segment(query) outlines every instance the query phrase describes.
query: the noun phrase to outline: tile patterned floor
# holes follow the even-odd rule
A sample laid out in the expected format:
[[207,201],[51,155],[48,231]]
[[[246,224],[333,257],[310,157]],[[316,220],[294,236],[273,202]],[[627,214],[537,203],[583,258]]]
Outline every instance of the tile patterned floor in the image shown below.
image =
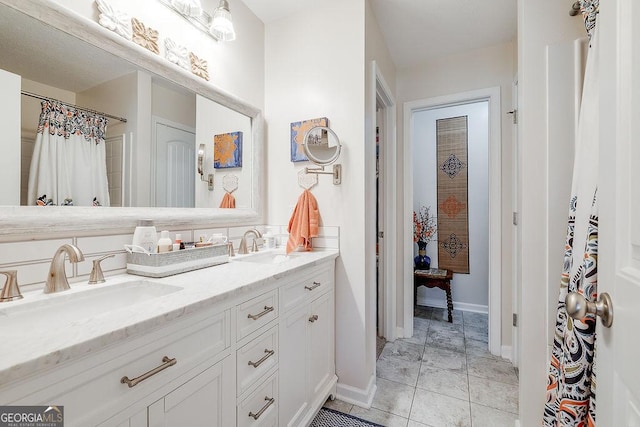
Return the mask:
[[518,412],[518,380],[516,371],[510,362],[490,354],[488,350],[488,315],[453,310],[453,324],[448,323],[446,310],[427,307],[416,307],[414,321],[414,337],[386,343],[379,356],[377,364],[377,392],[371,408],[367,410],[338,400],[326,402],[326,406],[388,427],[514,427]]

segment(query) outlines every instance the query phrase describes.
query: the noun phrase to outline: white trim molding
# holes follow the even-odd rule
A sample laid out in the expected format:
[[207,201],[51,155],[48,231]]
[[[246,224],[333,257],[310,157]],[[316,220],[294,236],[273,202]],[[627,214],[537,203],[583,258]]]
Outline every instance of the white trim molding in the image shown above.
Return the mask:
[[[501,207],[502,203],[501,188],[501,91],[499,86],[414,101],[404,103],[404,192],[403,218],[404,224],[404,254],[413,254],[413,230],[412,226],[413,196],[412,135],[413,113],[418,111],[465,104],[480,101],[488,101],[489,105],[489,269],[489,351],[495,355],[502,355],[501,324],[501,289],[502,285],[501,274]],[[405,257],[404,272],[404,337],[413,336],[413,260],[409,257]]]
[[377,389],[376,382],[376,377],[375,374],[371,376],[366,389],[361,389],[338,382],[336,390],[336,398],[342,401],[367,409],[371,407]]

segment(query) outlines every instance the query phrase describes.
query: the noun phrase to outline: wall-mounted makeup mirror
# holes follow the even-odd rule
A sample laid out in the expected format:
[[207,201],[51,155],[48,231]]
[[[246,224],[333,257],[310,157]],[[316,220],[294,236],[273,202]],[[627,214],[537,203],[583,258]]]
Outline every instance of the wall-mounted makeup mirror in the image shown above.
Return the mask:
[[[341,183],[341,164],[335,164],[340,155],[342,146],[338,137],[332,129],[322,126],[317,126],[308,130],[305,134],[303,140],[303,147],[305,154],[309,160],[321,168],[305,168],[305,173],[326,174],[333,175],[333,182],[336,186]],[[333,172],[324,171],[324,166],[333,165]]]
[[[112,201],[123,201],[110,208],[72,207],[17,207],[20,202],[0,200],[3,214],[0,219],[0,238],[27,233],[47,235],[80,232],[86,234],[133,230],[138,218],[155,218],[157,226],[186,227],[256,223],[261,220],[263,185],[262,172],[263,118],[260,110],[114,33],[51,1],[36,0],[0,0],[0,46],[0,68],[20,76],[33,92],[127,118],[127,123],[110,122],[108,131],[119,137],[118,148],[126,135],[126,148],[131,160],[121,175],[124,186],[121,197],[111,196]],[[191,187],[195,184],[194,209],[169,208],[189,205],[163,203],[156,184],[172,177],[165,172],[172,169],[150,161],[153,156],[161,158],[164,151],[149,146],[163,131],[171,141],[174,129],[194,134],[195,142],[190,149]],[[213,137],[219,133],[243,131],[244,163],[233,171],[241,179],[237,193],[238,209],[222,210],[217,208],[224,192],[223,188],[212,190],[213,176],[230,171],[213,169]],[[33,108],[22,107],[22,115],[27,117],[26,123],[38,124],[39,100],[24,101],[33,103]],[[28,174],[30,162],[23,157],[13,171],[3,170],[0,176]],[[197,174],[197,147],[205,142],[202,177]],[[114,101],[129,100],[123,112]],[[90,92],[102,94],[99,102],[88,96]],[[18,147],[25,145],[23,128],[23,140],[17,140]],[[201,128],[205,131],[202,137],[197,134]],[[78,87],[65,87],[72,82]]]

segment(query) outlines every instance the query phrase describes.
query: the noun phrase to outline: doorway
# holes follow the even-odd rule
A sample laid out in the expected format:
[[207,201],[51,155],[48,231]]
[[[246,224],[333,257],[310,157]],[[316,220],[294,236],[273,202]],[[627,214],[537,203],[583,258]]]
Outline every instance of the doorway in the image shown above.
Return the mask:
[[[489,130],[488,149],[488,300],[489,351],[495,355],[502,355],[501,328],[502,323],[501,304],[501,209],[502,202],[501,189],[501,116],[500,87],[483,89],[404,103],[404,151],[403,156],[405,168],[404,177],[405,188],[403,210],[404,254],[412,254],[414,250],[412,218],[414,194],[413,176],[414,172],[413,161],[414,155],[412,146],[414,113],[426,110],[450,106],[457,106],[482,101],[488,102],[488,126]],[[413,258],[406,255],[403,260],[404,284],[403,297],[404,337],[413,336]]]
[[375,219],[376,265],[376,336],[393,342],[397,336],[396,308],[398,281],[396,257],[397,251],[397,208],[398,204],[396,186],[396,105],[389,88],[374,60],[372,66],[372,74],[375,78],[375,121],[374,125],[376,142],[375,152],[376,190],[376,215]]

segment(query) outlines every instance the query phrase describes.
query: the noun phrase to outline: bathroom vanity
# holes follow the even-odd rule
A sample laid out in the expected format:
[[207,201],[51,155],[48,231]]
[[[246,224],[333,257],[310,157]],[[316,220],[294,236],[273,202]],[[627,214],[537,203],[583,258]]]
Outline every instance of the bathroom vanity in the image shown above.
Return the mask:
[[0,401],[4,405],[63,405],[66,426],[284,426],[307,425],[329,395],[335,395],[336,384],[334,346],[334,268],[337,249],[287,255],[277,251],[267,251],[233,258],[230,263],[160,279],[149,279],[128,275],[112,276],[102,285],[71,284],[71,290],[51,295],[26,295],[24,300],[5,304],[1,308],[3,341],[11,346],[0,360]]

